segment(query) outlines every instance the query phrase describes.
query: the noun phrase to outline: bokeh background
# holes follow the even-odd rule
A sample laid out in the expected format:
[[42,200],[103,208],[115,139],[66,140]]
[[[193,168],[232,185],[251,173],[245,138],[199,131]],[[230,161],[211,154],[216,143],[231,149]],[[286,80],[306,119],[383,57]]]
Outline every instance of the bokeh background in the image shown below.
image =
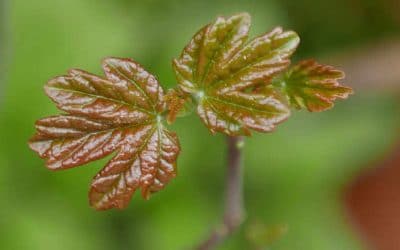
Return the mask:
[[[245,10],[253,16],[252,36],[267,31],[278,25],[297,31],[303,40],[294,59],[313,57],[324,63],[329,63],[347,71],[346,84],[355,88],[356,94],[348,100],[339,102],[335,109],[322,113],[295,112],[292,117],[272,134],[256,134],[245,142],[245,199],[248,220],[269,226],[284,225],[288,232],[270,246],[273,250],[331,250],[392,249],[378,247],[357,221],[357,212],[345,203],[347,190],[358,176],[384,158],[399,138],[399,106],[400,36],[400,4],[398,0],[339,0],[331,1],[309,0],[185,0],[131,0],[0,0],[0,249],[57,250],[81,249],[90,250],[122,249],[165,250],[188,249],[206,236],[210,228],[217,223],[222,212],[225,165],[225,141],[222,135],[211,136],[195,115],[182,119],[172,127],[179,134],[183,150],[179,159],[179,175],[165,190],[155,195],[147,203],[136,194],[127,210],[119,211],[96,212],[88,206],[87,193],[91,178],[103,166],[107,159],[68,171],[52,172],[46,169],[43,162],[27,146],[27,140],[34,132],[35,119],[59,112],[43,93],[43,85],[51,77],[65,73],[68,68],[75,67],[101,74],[100,61],[105,56],[132,57],[157,76],[165,88],[174,86],[175,82],[170,60],[177,56],[195,31],[218,15],[230,15]],[[245,237],[247,222],[242,230],[221,245],[222,250],[254,250]],[[400,196],[400,189],[393,196]]]

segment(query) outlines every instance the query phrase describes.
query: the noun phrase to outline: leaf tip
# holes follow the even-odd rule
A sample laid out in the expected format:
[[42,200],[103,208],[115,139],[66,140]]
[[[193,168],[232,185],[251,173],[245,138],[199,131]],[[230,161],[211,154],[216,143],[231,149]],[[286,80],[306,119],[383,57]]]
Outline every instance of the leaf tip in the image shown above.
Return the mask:
[[148,187],[143,187],[141,190],[141,194],[144,200],[148,201],[149,200],[151,196],[151,192]]
[[111,66],[115,65],[119,65],[123,59],[122,58],[114,57],[106,57],[102,59],[101,64],[103,68],[107,67],[111,65]]
[[242,20],[242,21],[250,24],[251,20],[251,15],[247,12],[241,12],[237,13],[238,14],[232,16],[232,17],[230,18],[235,19],[237,18]]
[[50,145],[49,146],[49,142],[39,142],[35,141],[35,137],[31,137],[33,138],[29,139],[28,143],[27,143],[29,148],[33,151],[39,155],[39,157],[43,157],[43,155],[48,149]]

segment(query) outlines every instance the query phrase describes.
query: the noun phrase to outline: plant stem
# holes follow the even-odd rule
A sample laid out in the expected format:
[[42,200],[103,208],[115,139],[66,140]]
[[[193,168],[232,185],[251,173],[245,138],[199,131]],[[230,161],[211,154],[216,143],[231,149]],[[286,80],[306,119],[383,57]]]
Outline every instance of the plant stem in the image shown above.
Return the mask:
[[240,226],[244,219],[243,194],[243,188],[242,181],[243,177],[242,172],[242,158],[241,149],[243,146],[244,141],[243,137],[229,137],[228,135],[227,140],[228,151],[227,160],[226,189],[225,192],[225,208],[222,223],[214,229],[209,236],[194,249],[201,250],[208,250],[215,249],[215,247],[234,232]]

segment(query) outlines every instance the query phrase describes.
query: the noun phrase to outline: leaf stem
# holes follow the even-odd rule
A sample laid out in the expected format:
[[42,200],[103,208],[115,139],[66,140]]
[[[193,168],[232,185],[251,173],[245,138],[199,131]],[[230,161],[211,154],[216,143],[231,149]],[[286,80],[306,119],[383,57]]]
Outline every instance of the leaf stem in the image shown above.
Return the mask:
[[221,224],[214,229],[208,237],[195,248],[197,250],[208,250],[215,249],[216,246],[237,230],[244,220],[243,189],[242,160],[243,162],[241,151],[243,147],[244,139],[243,137],[233,137],[227,136],[227,143],[228,148],[227,157],[227,170],[226,179],[225,202],[225,206],[223,218]]

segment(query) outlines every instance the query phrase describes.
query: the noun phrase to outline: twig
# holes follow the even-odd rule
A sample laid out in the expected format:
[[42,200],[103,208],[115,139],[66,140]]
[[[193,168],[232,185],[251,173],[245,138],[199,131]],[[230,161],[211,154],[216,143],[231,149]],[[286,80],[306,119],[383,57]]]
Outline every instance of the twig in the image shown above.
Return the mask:
[[228,152],[228,162],[226,179],[225,208],[223,218],[223,220],[220,225],[215,228],[207,238],[194,249],[201,250],[209,250],[213,249],[226,238],[232,234],[241,224],[244,218],[243,198],[242,185],[242,158],[241,149],[243,146],[243,137],[227,137]]

